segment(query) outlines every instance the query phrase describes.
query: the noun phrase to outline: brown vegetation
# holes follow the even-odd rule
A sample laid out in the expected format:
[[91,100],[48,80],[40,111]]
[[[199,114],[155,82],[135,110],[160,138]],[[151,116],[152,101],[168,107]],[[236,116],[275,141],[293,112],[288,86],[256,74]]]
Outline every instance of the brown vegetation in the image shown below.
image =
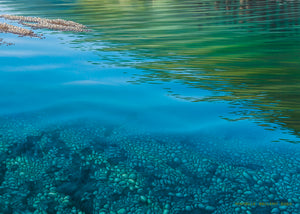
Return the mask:
[[11,46],[9,45],[14,45],[14,43],[10,43],[3,41],[4,40],[0,38],[0,47],[2,45]]
[[[10,20],[15,20],[19,21],[19,23],[25,26],[28,26],[35,29],[42,28],[50,29],[52,30],[67,31],[80,32],[84,32],[88,31],[85,26],[75,22],[61,19],[48,19],[36,17],[15,16],[11,15],[0,15],[0,18],[2,18]],[[16,35],[25,36],[36,37],[41,38],[41,35],[36,34],[31,30],[16,26],[5,23],[0,23],[0,32],[18,34]]]
[[27,26],[29,26],[35,28],[45,28],[55,30],[66,31],[83,32],[88,31],[84,25],[71,21],[69,21],[61,19],[50,19],[35,17],[16,16],[10,15],[0,15],[0,18],[3,18],[11,20],[18,20],[20,24]]
[[31,30],[30,30],[16,26],[5,23],[0,23],[0,32],[9,33],[17,34],[23,36],[38,37],[40,37],[36,34]]

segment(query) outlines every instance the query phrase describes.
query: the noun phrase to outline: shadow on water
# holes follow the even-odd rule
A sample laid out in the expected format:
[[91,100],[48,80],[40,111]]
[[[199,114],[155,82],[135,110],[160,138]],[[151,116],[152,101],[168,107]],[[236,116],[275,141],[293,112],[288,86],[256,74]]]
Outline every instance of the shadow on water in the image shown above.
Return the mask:
[[[130,56],[131,60],[124,58],[112,61],[112,63],[139,68],[145,71],[135,77],[134,84],[176,82],[184,85],[188,88],[198,88],[210,90],[214,94],[205,97],[195,95],[184,90],[177,91],[172,85],[166,89],[170,96],[193,102],[199,102],[204,100],[215,101],[229,101],[243,109],[238,111],[233,108],[233,116],[227,119],[231,120],[252,119],[259,120],[261,125],[274,129],[270,123],[274,123],[286,128],[298,136],[300,130],[299,121],[299,93],[300,43],[299,35],[300,5],[298,1],[252,1],[248,0],[204,1],[191,0],[187,1],[138,1],[134,0],[110,1],[83,0],[75,1],[50,1],[35,0],[36,4],[21,4],[16,7],[13,1],[15,8],[25,14],[53,17],[69,18],[87,25],[93,29],[92,33],[76,40],[75,43],[82,44],[89,49],[94,49],[99,41],[111,44],[101,48],[101,51],[116,51]],[[5,1],[8,6],[10,1]]]

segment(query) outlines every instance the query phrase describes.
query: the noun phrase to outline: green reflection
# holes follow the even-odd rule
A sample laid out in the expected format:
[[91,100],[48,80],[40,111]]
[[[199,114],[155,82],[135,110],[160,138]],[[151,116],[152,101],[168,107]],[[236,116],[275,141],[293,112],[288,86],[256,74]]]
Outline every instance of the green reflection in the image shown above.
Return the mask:
[[[107,42],[111,45],[101,50],[125,52],[130,53],[136,60],[134,66],[147,70],[135,83],[155,83],[159,81],[177,81],[190,87],[207,89],[217,92],[213,96],[204,98],[206,100],[228,100],[236,104],[242,104],[246,110],[242,112],[234,112],[242,119],[256,118],[267,123],[274,122],[283,126],[299,135],[300,131],[299,119],[300,115],[299,107],[300,92],[299,88],[300,64],[300,6],[299,1],[271,1],[223,0],[219,1],[207,0],[190,0],[186,1],[162,0],[143,1],[139,0],[78,0],[77,2],[65,1],[50,1],[53,7],[61,8],[60,12],[54,12],[68,17],[72,16],[72,20],[90,26],[95,32],[79,41],[95,44],[99,41]],[[196,102],[204,99],[198,97],[182,95],[180,91],[174,91],[176,97]],[[34,8],[37,13],[43,13],[43,9],[49,10],[49,1],[39,1],[39,7]],[[125,60],[120,59],[120,64],[127,65]]]
[[[238,104],[242,103],[246,111],[234,113],[241,115],[240,119],[258,118],[262,121],[281,124],[299,135],[300,131],[299,119],[300,115],[299,107],[300,92],[299,88],[300,64],[300,36],[299,38],[300,4],[296,1],[199,1],[173,1],[169,0],[147,1],[124,0],[120,1],[103,1],[81,0],[73,12],[81,14],[85,23],[102,32],[101,39],[119,45],[111,47],[107,50],[116,50],[120,51],[133,50],[136,55],[143,56],[136,66],[150,71],[139,78],[138,82],[175,81],[197,88],[202,88],[226,93],[215,93],[215,96],[204,98],[214,100],[228,100]],[[180,92],[176,91],[177,97],[196,102],[204,99],[190,96],[180,96]],[[157,59],[150,62],[144,59]],[[99,38],[94,37],[95,41]]]

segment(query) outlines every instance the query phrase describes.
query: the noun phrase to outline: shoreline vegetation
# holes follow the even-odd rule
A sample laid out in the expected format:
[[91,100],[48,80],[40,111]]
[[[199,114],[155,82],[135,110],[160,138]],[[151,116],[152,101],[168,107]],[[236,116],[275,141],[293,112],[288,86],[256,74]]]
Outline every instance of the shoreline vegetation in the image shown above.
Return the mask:
[[[18,16],[3,14],[5,15],[0,15],[0,18],[4,18],[5,19],[14,21],[18,21],[18,23],[24,26],[30,27],[33,29],[46,29],[62,31],[85,32],[89,31],[86,26],[75,22],[62,19],[45,19],[47,18],[32,17]],[[10,33],[15,34],[21,36],[25,36],[41,38],[42,39],[43,34],[37,34],[32,30],[31,30],[6,23],[4,22],[0,23],[0,33]],[[12,43],[8,43],[3,41],[3,39],[0,40],[0,45],[3,44],[12,45]]]

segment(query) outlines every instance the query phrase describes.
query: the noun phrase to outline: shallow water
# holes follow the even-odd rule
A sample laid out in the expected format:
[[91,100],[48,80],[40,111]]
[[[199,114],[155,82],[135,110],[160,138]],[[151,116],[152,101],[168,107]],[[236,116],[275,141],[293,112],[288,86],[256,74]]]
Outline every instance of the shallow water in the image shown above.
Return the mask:
[[[44,34],[45,39],[21,37],[1,33],[0,37],[14,46],[0,46],[0,124],[0,213],[102,213],[246,213],[275,213],[279,211],[289,213],[300,212],[299,126],[300,12],[300,1],[170,1],[96,1],[89,0],[67,1],[18,1],[0,1],[0,13],[67,19],[87,25],[91,31],[84,33],[58,32],[47,30],[35,30]],[[16,21],[5,21],[17,25]]]

